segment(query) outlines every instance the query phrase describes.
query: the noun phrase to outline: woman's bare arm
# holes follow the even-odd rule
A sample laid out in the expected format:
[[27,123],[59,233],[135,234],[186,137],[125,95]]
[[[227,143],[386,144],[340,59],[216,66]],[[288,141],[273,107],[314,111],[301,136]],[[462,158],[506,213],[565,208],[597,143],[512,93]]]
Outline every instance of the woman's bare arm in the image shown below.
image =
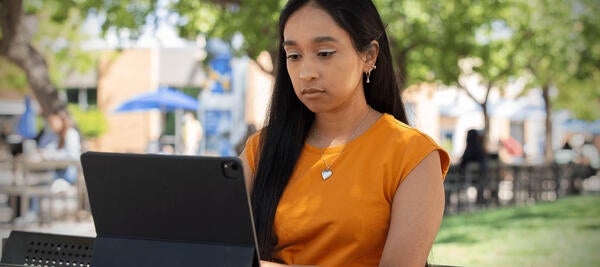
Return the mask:
[[436,150],[427,155],[409,174],[397,189],[393,200],[390,226],[386,242],[380,263],[380,267],[402,266],[411,267],[424,267],[442,220],[445,201],[440,159],[439,152]]

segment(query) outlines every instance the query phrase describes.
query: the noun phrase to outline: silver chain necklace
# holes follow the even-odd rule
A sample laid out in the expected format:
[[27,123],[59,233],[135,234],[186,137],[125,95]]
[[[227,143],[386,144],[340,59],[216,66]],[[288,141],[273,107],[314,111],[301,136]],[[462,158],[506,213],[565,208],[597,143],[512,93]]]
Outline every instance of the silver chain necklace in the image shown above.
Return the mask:
[[[344,151],[346,147],[348,142],[352,140],[355,136],[354,136],[357,132],[357,131],[364,122],[370,113],[372,107],[368,106],[368,111],[354,129],[349,137],[346,141],[343,148],[342,149],[339,153],[338,155],[331,164],[328,164],[325,159],[324,154],[325,149],[329,147],[329,146],[322,148],[320,152],[321,156],[321,160],[322,160],[326,168],[322,170],[322,178],[324,181],[331,177],[333,173],[331,168],[336,161],[337,161]],[[315,136],[318,137],[318,133],[315,127]]]

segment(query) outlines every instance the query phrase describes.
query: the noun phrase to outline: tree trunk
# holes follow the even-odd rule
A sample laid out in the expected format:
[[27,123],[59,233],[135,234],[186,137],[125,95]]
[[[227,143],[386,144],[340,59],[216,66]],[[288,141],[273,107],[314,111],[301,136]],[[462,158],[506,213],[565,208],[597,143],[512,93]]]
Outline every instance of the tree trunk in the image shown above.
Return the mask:
[[19,56],[15,57],[9,55],[8,58],[25,72],[28,80],[29,85],[35,96],[41,108],[43,116],[51,113],[55,113],[66,110],[66,103],[59,98],[58,91],[51,82],[48,74],[49,72],[47,64],[43,56],[34,48],[29,43],[24,47],[17,48],[20,49],[27,50],[24,57]]
[[552,135],[553,131],[551,116],[551,102],[549,96],[549,85],[545,84],[542,88],[542,92],[543,98],[545,105],[545,111],[546,115],[545,122],[545,160],[548,164],[554,160],[553,149]]
[[490,115],[488,114],[487,105],[488,101],[487,100],[480,104],[483,112],[484,121],[483,130],[483,146],[487,154],[490,141],[489,135],[490,129]]
[[487,106],[489,102],[489,97],[494,84],[494,81],[489,81],[487,85],[486,92],[483,102],[482,101],[481,106],[483,113],[484,118],[483,141],[483,147],[487,154],[487,152],[490,141],[489,135],[490,129],[490,116],[487,109]]
[[493,87],[494,82],[492,81],[488,82],[485,96],[483,102],[479,102],[477,98],[463,85],[462,86],[459,80],[458,84],[460,88],[466,93],[469,98],[470,98],[480,106],[482,110],[484,119],[483,132],[483,146],[486,152],[489,144],[490,120],[489,114],[487,108],[488,101],[490,93]]
[[66,110],[66,103],[59,98],[58,92],[50,80],[48,66],[44,57],[39,51],[35,49],[31,43],[32,30],[27,28],[25,24],[25,17],[23,13],[23,0],[0,0],[0,22],[2,29],[2,39],[0,39],[0,55],[7,58],[24,71],[27,77],[30,88],[39,104],[44,115]]

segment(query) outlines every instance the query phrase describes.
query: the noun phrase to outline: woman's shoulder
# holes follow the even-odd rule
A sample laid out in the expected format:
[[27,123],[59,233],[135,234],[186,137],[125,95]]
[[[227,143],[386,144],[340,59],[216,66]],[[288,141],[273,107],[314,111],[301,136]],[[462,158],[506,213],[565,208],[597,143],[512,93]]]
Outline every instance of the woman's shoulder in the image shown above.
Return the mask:
[[71,127],[67,129],[66,134],[66,138],[80,138],[80,135],[78,130],[72,127]]
[[246,146],[250,145],[253,146],[258,146],[259,142],[260,142],[260,138],[262,130],[259,130],[254,133],[248,136],[247,140],[246,141]]
[[244,150],[246,154],[246,157],[250,158],[254,158],[256,155],[260,145],[261,134],[262,130],[258,130],[258,131],[254,133],[249,136],[248,137],[245,143]]
[[395,155],[394,158],[406,158],[410,166],[415,166],[427,155],[433,151],[439,151],[440,158],[442,166],[442,174],[446,173],[450,162],[449,155],[432,137],[420,130],[398,120],[390,114],[384,114],[379,125],[373,140],[383,140],[378,142],[382,142],[386,150]]
[[380,136],[384,140],[393,142],[408,143],[429,143],[435,146],[437,146],[436,142],[427,134],[422,131],[403,122],[398,120],[393,116],[389,114],[384,113],[380,119],[380,123],[378,123],[378,128],[374,131],[376,135]]

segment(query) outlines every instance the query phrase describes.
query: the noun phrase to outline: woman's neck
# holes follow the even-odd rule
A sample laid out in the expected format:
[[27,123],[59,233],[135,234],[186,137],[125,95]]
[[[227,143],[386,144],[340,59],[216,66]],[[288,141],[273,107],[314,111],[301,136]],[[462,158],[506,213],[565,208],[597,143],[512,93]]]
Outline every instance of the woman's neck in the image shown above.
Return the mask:
[[331,112],[317,113],[307,142],[316,147],[323,148],[341,145],[346,143],[355,138],[367,130],[372,123],[377,119],[378,113],[365,103],[358,107],[354,106],[347,109]]

